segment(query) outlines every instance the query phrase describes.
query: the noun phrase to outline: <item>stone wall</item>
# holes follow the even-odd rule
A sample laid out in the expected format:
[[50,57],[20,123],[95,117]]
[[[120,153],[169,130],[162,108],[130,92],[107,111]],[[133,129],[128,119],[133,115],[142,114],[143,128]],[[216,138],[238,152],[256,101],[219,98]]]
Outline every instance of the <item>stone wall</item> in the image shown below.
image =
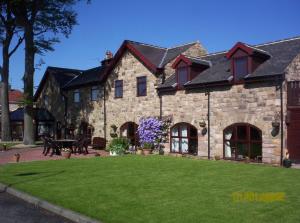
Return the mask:
[[[61,90],[58,83],[57,82],[53,76],[49,75],[41,92],[36,102],[36,107],[40,108],[44,108],[48,110],[54,117],[56,122],[59,122],[64,123],[65,104],[62,98]],[[44,96],[47,95],[49,100],[48,101],[48,105],[45,104]],[[56,125],[55,123],[55,127],[56,129]]]
[[[235,85],[231,87],[224,87],[211,89],[210,96],[210,138],[211,156],[218,155],[223,156],[223,130],[227,127],[235,123],[249,123],[261,129],[263,141],[263,162],[276,163],[280,163],[280,134],[274,137],[271,135],[272,127],[272,122],[277,113],[280,112],[280,93],[277,89],[274,83],[260,83],[262,84],[240,85]],[[208,97],[203,90],[192,90],[188,91],[179,91],[172,93],[162,95],[163,107],[163,115],[172,115],[174,124],[181,122],[186,122],[195,126],[198,130],[198,156],[207,156],[207,148],[208,138],[207,134],[203,136],[201,133],[202,129],[198,123],[204,120],[207,125],[207,109]],[[170,145],[166,144],[165,152],[170,152]]]
[[[111,132],[111,125],[116,125],[119,129],[125,122],[134,122],[138,125],[140,118],[144,117],[153,116],[159,116],[160,112],[160,107],[159,98],[156,89],[158,81],[158,77],[156,76],[150,71],[138,60],[128,51],[126,51],[109,76],[106,85],[106,92],[107,96],[106,100],[107,118],[107,133]],[[147,76],[147,95],[145,96],[137,97],[137,82],[136,78],[140,76]],[[115,98],[114,96],[115,92],[114,83],[115,80],[123,80],[123,98]],[[108,140],[111,139],[109,134],[107,134]]]
[[[94,128],[92,137],[104,137],[104,117],[103,98],[103,94],[99,97],[97,101],[91,101],[91,87],[89,86],[79,88],[80,96],[80,102],[75,104],[73,95],[75,90],[70,90],[66,92],[68,98],[67,121],[68,125],[72,124],[75,128],[75,134],[79,134],[78,129],[82,122],[87,123]],[[101,86],[98,87],[101,89]]]

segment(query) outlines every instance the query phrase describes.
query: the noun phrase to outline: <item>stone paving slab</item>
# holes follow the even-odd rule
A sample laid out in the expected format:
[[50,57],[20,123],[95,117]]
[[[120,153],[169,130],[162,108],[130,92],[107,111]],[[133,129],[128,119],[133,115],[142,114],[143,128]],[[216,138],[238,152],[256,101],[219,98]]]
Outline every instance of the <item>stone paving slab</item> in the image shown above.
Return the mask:
[[[12,149],[11,149],[7,151],[0,151],[0,164],[14,163],[14,154],[18,153],[21,155],[20,160],[20,162],[38,161],[41,160],[55,160],[64,159],[64,157],[62,156],[53,155],[52,157],[48,154],[46,157],[43,153],[42,155],[43,148],[41,147],[36,147],[32,148]],[[94,157],[97,153],[101,155],[102,156],[107,156],[108,152],[101,150],[97,150],[89,149],[89,154],[86,155],[82,154],[72,154],[71,158],[87,158]]]

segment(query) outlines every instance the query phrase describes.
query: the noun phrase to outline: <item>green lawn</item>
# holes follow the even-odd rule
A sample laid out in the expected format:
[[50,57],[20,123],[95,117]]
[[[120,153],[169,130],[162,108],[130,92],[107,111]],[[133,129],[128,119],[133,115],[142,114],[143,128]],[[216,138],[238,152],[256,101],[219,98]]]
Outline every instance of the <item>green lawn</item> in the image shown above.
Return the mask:
[[[13,164],[0,167],[0,181],[54,203],[106,222],[158,222],[176,222],[180,223],[187,222],[254,222],[259,223],[264,222],[300,222],[300,170],[278,168],[260,165],[256,165],[218,161],[195,160],[191,159],[162,156],[123,156],[121,157],[109,157],[86,159],[77,159]],[[285,192],[285,201],[265,202],[235,202],[232,198],[233,192],[255,192],[259,193],[280,192]]]

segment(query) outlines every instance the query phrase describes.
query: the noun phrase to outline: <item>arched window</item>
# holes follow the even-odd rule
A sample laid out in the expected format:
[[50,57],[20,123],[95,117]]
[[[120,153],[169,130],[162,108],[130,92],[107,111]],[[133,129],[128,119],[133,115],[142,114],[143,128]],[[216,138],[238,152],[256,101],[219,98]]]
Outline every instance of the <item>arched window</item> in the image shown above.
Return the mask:
[[171,128],[171,152],[176,153],[187,153],[194,154],[196,155],[198,151],[198,136],[197,129],[193,126],[187,123],[178,123]]
[[137,131],[138,125],[136,123],[132,122],[125,122],[120,128],[120,135],[129,139],[130,140],[130,144],[133,145],[137,146],[138,144],[138,136]]
[[224,130],[224,158],[229,159],[242,160],[247,158],[247,157],[254,161],[262,161],[262,134],[261,130],[256,127],[246,123],[238,123],[232,125],[228,127]]

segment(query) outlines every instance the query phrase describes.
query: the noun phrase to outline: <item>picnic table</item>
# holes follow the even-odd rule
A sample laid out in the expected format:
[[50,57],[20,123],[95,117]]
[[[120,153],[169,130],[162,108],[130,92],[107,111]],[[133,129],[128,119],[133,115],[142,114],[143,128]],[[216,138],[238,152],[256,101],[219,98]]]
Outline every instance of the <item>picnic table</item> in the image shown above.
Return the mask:
[[55,153],[57,154],[55,155],[59,155],[61,154],[61,150],[65,148],[67,148],[71,149],[71,150],[73,154],[73,146],[76,141],[77,143],[77,140],[69,139],[59,139],[57,140],[53,140],[53,141],[58,147],[58,148]]

